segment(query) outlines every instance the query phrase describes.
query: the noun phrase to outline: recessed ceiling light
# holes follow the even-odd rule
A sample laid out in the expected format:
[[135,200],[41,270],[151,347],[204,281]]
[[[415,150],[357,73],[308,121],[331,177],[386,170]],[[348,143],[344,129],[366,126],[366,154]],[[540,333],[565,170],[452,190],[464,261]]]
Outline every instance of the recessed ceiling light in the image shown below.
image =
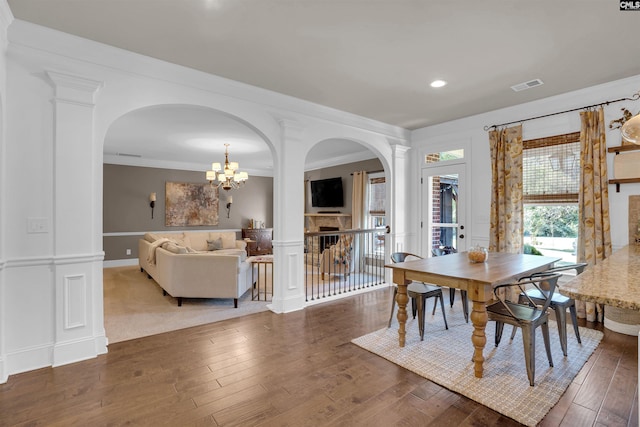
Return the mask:
[[439,88],[444,86],[448,83],[446,81],[442,80],[434,80],[434,81],[430,83],[430,86],[434,88]]

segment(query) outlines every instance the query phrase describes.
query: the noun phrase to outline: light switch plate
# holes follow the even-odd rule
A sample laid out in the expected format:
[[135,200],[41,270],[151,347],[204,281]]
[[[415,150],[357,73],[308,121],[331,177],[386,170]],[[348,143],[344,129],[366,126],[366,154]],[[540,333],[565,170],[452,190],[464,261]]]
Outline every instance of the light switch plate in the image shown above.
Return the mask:
[[48,233],[49,231],[48,222],[48,218],[44,217],[28,217],[27,220],[27,233],[31,234],[36,233]]

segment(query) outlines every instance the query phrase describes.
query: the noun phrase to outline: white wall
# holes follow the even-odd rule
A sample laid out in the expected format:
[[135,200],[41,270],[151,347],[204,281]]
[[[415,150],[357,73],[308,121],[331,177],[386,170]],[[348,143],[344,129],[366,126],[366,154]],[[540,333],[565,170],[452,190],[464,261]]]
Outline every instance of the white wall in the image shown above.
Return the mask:
[[[6,48],[8,43],[7,34],[7,29],[13,19],[12,14],[5,0],[0,1],[0,189],[4,188],[6,172],[3,166],[6,155],[5,151],[6,143],[5,133],[6,113]],[[5,268],[5,247],[3,239],[0,238],[0,383],[5,382],[8,376],[5,353],[6,353],[5,337],[6,329],[6,312],[5,305],[1,302],[6,300],[6,295],[4,291],[6,281]],[[0,191],[0,230],[4,230],[6,224],[3,207],[5,204],[5,198],[4,191]]]
[[[413,150],[431,151],[435,147],[449,146],[454,149],[457,144],[470,144],[470,177],[468,181],[471,191],[467,193],[472,208],[471,229],[467,229],[467,235],[471,236],[472,242],[488,246],[489,235],[490,185],[491,180],[490,157],[488,135],[484,127],[592,105],[611,100],[631,97],[640,90],[640,75],[541,100],[417,130],[412,133],[412,142]],[[609,191],[612,242],[614,250],[628,244],[628,196],[640,194],[640,184],[622,184],[620,193],[616,193],[614,184],[608,187]],[[579,111],[523,122],[523,140],[580,131],[581,125]],[[607,147],[621,145],[619,130],[608,129],[609,122],[621,116],[621,108],[625,107],[634,113],[640,112],[640,101],[625,101],[605,106],[605,119],[607,126]],[[609,177],[613,176],[613,154],[608,154],[608,163]],[[422,166],[420,156],[415,156],[414,166],[418,171]],[[419,190],[415,189],[413,200],[419,200]],[[414,210],[419,213],[420,206],[416,203]]]
[[[102,149],[104,138],[113,122],[130,111],[151,105],[178,104],[204,106],[223,112],[254,130],[270,147],[274,161],[274,221],[275,287],[271,310],[281,313],[304,308],[303,269],[303,199],[304,165],[307,153],[316,144],[327,139],[347,139],[365,145],[378,155],[389,177],[393,177],[393,168],[407,166],[402,162],[395,161],[392,146],[408,146],[408,131],[335,110],[113,48],[20,21],[13,21],[8,31],[6,135],[0,167],[3,172],[0,195],[1,242],[0,323],[0,341],[1,383],[11,374],[47,366],[54,366],[92,357],[107,351],[108,338],[104,332],[102,297]],[[37,232],[28,232],[28,219],[32,220]]]

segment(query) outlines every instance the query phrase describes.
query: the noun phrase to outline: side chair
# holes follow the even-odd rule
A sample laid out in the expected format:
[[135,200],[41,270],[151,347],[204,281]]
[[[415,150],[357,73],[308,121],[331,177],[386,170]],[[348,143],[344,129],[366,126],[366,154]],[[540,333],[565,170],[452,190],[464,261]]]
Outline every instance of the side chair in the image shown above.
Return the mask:
[[[413,319],[415,319],[417,311],[419,328],[421,341],[424,340],[425,319],[426,305],[426,300],[432,297],[436,298],[432,314],[434,314],[437,306],[437,301],[439,298],[446,330],[448,327],[444,306],[442,290],[439,286],[414,281],[407,286],[407,294],[411,299]],[[420,256],[405,252],[396,252],[391,254],[391,262],[396,263],[412,260],[410,259],[423,259]],[[398,289],[396,283],[394,286],[392,301],[391,312],[388,324],[390,328],[392,321],[395,309],[396,299]]]
[[[469,310],[468,305],[467,290],[460,290],[461,297],[464,316],[467,324],[469,321]],[[448,254],[448,253],[439,248],[432,248],[432,256],[443,256]],[[449,288],[449,298],[450,306],[453,307],[455,296],[456,288]]]
[[[569,308],[571,318],[574,330],[578,343],[582,343],[578,327],[575,300],[555,292],[551,301],[550,306],[554,311],[558,329],[561,346],[564,356],[567,357],[567,329],[566,310]],[[575,270],[578,275],[582,273],[587,266],[587,263],[577,263],[575,264],[565,265],[553,268],[546,271],[528,276],[522,279],[531,279],[546,274],[570,270]],[[536,304],[542,304],[544,299],[537,289],[531,288],[520,294],[518,302],[522,304],[527,303],[529,299]],[[517,330],[514,326],[511,336],[512,340],[514,337]]]
[[[486,309],[489,320],[496,322],[495,345],[498,346],[505,323],[522,329],[522,336],[527,374],[531,386],[534,386],[535,372],[535,344],[536,328],[540,326],[544,340],[549,366],[553,367],[553,363],[549,340],[548,317],[547,309],[548,309],[555,291],[559,274],[551,274],[547,275],[539,275],[534,278],[507,284],[499,285],[494,288],[494,295],[497,301],[488,305]],[[499,290],[508,287],[517,287],[524,293],[526,285],[533,285],[544,298],[543,306],[537,306],[531,299],[527,305],[509,301],[504,295],[510,292],[499,292]]]

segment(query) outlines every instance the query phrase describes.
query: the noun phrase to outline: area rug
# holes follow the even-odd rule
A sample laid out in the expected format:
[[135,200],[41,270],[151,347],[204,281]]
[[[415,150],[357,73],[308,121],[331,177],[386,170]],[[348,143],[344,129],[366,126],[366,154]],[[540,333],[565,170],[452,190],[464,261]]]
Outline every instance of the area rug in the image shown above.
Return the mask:
[[409,317],[406,327],[406,343],[404,348],[399,348],[397,319],[391,326],[352,340],[353,343],[367,350],[492,409],[525,425],[536,426],[551,408],[555,405],[602,339],[602,332],[590,329],[580,328],[582,344],[578,343],[571,327],[568,331],[568,358],[562,355],[556,323],[551,321],[549,327],[554,367],[549,367],[541,332],[538,327],[536,338],[536,365],[535,386],[531,388],[527,376],[520,330],[510,341],[511,326],[506,325],[499,348],[494,346],[495,322],[488,322],[486,331],[487,343],[484,352],[484,376],[480,379],[474,376],[471,338],[473,327],[465,322],[457,303],[452,309],[446,308],[449,330],[445,330],[440,309],[433,316],[428,311],[424,341],[420,341],[417,321]]
[[176,299],[169,296],[163,296],[162,290],[153,279],[148,279],[146,273],[142,273],[137,266],[107,268],[103,270],[104,296],[104,319],[106,335],[110,343],[114,343],[219,321],[265,311],[270,301],[252,301],[250,290],[239,299],[238,308],[234,308],[233,299],[183,299],[182,307],[178,307]]

